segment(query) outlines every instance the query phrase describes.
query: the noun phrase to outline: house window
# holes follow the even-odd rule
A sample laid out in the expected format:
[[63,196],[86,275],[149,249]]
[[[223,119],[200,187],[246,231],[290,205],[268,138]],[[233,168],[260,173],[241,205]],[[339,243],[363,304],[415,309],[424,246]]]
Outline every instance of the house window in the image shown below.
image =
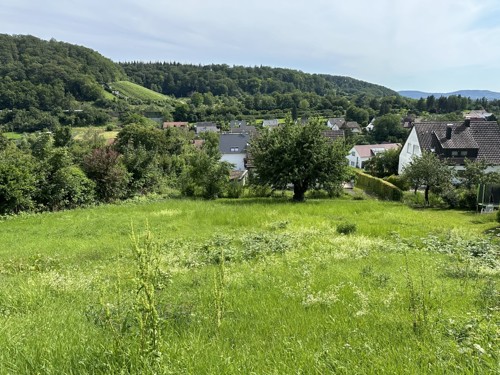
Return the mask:
[[461,151],[460,152],[460,156],[464,157],[467,156],[467,151],[465,150]]
[[350,163],[353,168],[355,166],[355,162],[353,162],[351,161]]
[[413,154],[418,154],[420,150],[418,145],[413,145]]
[[230,150],[232,152],[238,152],[239,150],[239,148],[237,147],[231,147]]
[[459,153],[458,151],[452,151],[451,155],[453,156],[451,157],[456,157],[460,154]]
[[412,146],[409,142],[407,148],[407,153],[411,153],[412,149]]
[[351,154],[351,156],[355,156],[355,151],[352,151]]

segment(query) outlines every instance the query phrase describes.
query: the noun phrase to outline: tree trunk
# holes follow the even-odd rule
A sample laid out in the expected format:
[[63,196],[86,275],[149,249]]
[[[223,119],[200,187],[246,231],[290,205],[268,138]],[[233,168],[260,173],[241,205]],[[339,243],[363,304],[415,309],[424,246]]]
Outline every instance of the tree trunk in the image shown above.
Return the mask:
[[297,202],[303,202],[305,199],[305,193],[307,190],[307,185],[305,184],[296,183],[295,185],[294,183],[294,193],[293,200]]
[[426,185],[425,192],[425,205],[429,206],[429,194],[430,186],[428,185]]

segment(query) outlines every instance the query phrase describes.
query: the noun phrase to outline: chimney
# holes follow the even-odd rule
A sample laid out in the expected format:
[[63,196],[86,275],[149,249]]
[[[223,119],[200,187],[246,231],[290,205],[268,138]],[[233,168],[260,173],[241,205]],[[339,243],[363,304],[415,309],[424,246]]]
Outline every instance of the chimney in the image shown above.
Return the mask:
[[470,127],[471,119],[466,119],[464,123],[464,124],[466,127]]
[[452,125],[450,124],[448,124],[446,128],[446,137],[447,139],[451,139],[452,131]]

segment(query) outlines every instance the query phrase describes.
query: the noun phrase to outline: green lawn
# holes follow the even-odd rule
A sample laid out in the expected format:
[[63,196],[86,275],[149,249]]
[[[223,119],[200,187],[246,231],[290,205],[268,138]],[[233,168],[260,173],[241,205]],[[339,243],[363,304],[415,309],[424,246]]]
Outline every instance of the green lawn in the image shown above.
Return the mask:
[[6,132],[2,134],[7,137],[9,139],[13,139],[15,140],[23,138],[21,133],[11,132]]
[[168,101],[172,99],[164,95],[128,81],[117,81],[110,84],[113,90],[119,91],[121,95],[125,95],[126,97],[136,99],[148,101],[148,100],[157,101]]
[[[145,373],[199,374],[380,373],[394,374],[445,373],[495,373],[498,363],[498,243],[483,233],[497,226],[492,215],[478,215],[459,211],[413,210],[401,204],[367,200],[310,200],[301,205],[278,199],[253,199],[204,201],[175,199],[155,202],[141,202],[11,218],[0,223],[0,373],[80,374]],[[342,223],[357,223],[357,231],[350,235],[337,234],[336,227]],[[131,236],[132,228],[139,238],[135,253]],[[154,239],[148,242],[143,235],[148,227]]]

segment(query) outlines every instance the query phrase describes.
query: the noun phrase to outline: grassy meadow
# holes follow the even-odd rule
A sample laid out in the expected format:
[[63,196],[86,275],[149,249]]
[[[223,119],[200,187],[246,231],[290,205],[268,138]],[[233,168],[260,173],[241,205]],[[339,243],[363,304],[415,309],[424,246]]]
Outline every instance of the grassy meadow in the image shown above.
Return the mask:
[[[312,200],[299,204],[280,199],[252,199],[205,201],[172,199],[124,204],[8,218],[0,222],[0,374],[322,374],[329,373],[347,374],[494,373],[498,371],[499,307],[499,241],[487,232],[497,227],[493,214],[480,215],[458,211],[415,210],[398,203],[348,199]],[[356,224],[356,230],[349,234],[339,233],[346,223]]]
[[172,99],[164,95],[128,81],[118,81],[112,83],[113,90],[119,90],[120,94],[124,95],[129,98],[137,99],[141,100],[168,101]]

